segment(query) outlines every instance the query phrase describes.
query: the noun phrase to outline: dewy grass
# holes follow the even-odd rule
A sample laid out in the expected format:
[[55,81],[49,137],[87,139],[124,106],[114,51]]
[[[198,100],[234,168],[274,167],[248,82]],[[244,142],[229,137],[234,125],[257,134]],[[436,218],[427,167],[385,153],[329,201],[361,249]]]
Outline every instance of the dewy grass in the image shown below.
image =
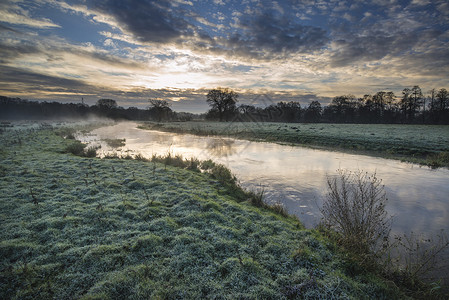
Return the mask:
[[215,164],[202,163],[212,171],[202,173],[155,162],[113,158],[103,159],[74,156],[63,151],[72,141],[64,139],[50,130],[16,131],[5,129],[0,135],[1,144],[0,217],[0,299],[200,299],[209,298],[232,299],[320,299],[341,298],[364,299],[394,299],[406,297],[398,288],[361,269],[354,275],[353,267],[348,268],[343,257],[335,252],[335,246],[314,230],[305,230],[296,219],[284,217],[270,210],[253,206],[249,202],[236,199],[235,185],[223,184],[233,180],[232,176],[221,170],[214,172]]
[[189,133],[200,135],[220,135],[259,141],[285,143],[336,150],[346,151],[374,155],[427,165],[434,167],[449,167],[449,126],[447,125],[361,124],[335,124],[279,123],[241,122],[187,122],[153,123],[148,122],[140,124],[139,128],[146,129],[153,129],[172,132]]

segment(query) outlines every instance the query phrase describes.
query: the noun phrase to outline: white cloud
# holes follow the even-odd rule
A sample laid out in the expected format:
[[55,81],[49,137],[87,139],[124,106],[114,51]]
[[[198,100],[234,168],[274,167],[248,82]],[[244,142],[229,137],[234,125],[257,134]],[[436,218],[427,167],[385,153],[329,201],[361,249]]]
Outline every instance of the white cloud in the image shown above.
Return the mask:
[[36,28],[56,28],[61,27],[54,23],[48,18],[42,18],[38,19],[30,17],[28,11],[24,9],[19,6],[12,3],[6,4],[4,3],[0,5],[0,22],[3,22],[15,25],[23,25]]
[[412,5],[421,6],[427,5],[431,2],[428,0],[413,0],[411,3]]

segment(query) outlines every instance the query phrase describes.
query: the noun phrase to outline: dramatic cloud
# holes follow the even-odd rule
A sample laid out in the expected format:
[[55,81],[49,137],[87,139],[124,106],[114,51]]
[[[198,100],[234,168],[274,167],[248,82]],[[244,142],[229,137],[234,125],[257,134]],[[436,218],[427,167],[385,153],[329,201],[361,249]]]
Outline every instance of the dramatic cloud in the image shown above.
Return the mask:
[[125,31],[133,34],[137,40],[150,43],[170,43],[182,37],[185,38],[191,37],[194,33],[192,27],[181,15],[177,15],[173,9],[172,1],[166,1],[162,0],[154,1],[131,0],[127,1],[115,0],[104,0],[102,1],[92,1],[91,8],[98,11],[103,14],[109,15],[115,18]]
[[286,56],[295,53],[299,53],[310,52],[321,48],[327,43],[326,31],[320,28],[311,26],[305,26],[280,17],[276,17],[270,12],[266,12],[259,15],[253,16],[245,16],[240,19],[238,25],[240,29],[241,33],[237,32],[230,35],[224,44],[229,49],[239,49],[233,51],[258,58],[271,58],[276,55]]
[[149,97],[165,99],[173,102],[173,107],[180,110],[203,111],[207,109],[204,96],[211,87],[226,86],[238,91],[242,102],[247,103],[254,99],[275,99],[272,101],[299,101],[304,105],[317,99],[326,104],[333,96],[350,93],[360,96],[384,89],[400,93],[403,88],[418,84],[425,90],[444,87],[449,88],[449,5],[446,0],[421,0],[331,1],[297,0],[272,1],[258,0],[229,1],[139,0],[46,0],[28,1],[0,1],[0,95],[67,100],[83,98],[93,102],[105,96],[117,99],[120,105],[145,106]]
[[18,95],[25,93],[29,95],[30,93],[36,96],[42,95],[46,95],[52,98],[60,94],[65,95],[72,95],[79,94],[80,89],[85,91],[95,89],[79,80],[70,79],[58,77],[27,71],[21,69],[8,67],[2,67],[0,70],[0,76],[2,80],[0,83],[0,89],[7,93],[12,93]]

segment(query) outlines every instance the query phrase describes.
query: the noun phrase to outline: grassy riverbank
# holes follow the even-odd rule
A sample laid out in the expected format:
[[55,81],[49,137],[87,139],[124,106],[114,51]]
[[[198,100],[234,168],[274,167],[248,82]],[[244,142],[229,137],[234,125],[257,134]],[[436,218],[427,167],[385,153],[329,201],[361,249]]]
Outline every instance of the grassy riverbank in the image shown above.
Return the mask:
[[210,163],[202,167],[209,172],[199,172],[197,162],[178,163],[185,168],[169,166],[170,159],[154,159],[160,162],[125,159],[103,159],[75,156],[66,152],[75,148],[76,141],[60,137],[68,134],[68,130],[35,129],[19,131],[7,128],[0,133],[1,146],[0,153],[0,226],[0,299],[202,299],[206,298],[229,299],[324,299],[339,298],[362,299],[393,299],[406,298],[394,283],[380,278],[347,259],[337,246],[316,231],[304,229],[298,220],[275,212],[273,208],[257,207],[256,195],[242,191],[225,170]]
[[174,122],[170,123],[144,123],[139,127],[145,129],[154,129],[166,131],[202,135],[220,135],[252,140],[294,144],[305,146],[358,153],[379,156],[427,165],[434,167],[449,167],[449,126],[425,125],[357,124],[311,124],[281,123],[221,122]]

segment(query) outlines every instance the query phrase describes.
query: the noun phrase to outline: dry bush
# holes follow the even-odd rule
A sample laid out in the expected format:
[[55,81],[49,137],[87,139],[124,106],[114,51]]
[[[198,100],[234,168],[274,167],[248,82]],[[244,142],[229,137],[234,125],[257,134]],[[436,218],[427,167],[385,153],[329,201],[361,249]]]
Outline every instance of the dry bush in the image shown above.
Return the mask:
[[449,246],[449,240],[447,235],[442,229],[441,233],[435,236],[428,237],[412,232],[408,235],[396,236],[396,248],[399,253],[397,260],[398,265],[403,267],[403,271],[411,280],[422,279],[434,279],[432,273],[441,269],[447,267],[448,255],[446,252]]
[[361,171],[351,172],[342,170],[338,170],[337,176],[328,176],[327,181],[328,193],[321,210],[324,218],[324,224],[341,234],[343,244],[354,252],[359,253],[373,253],[388,247],[388,238],[391,226],[391,217],[389,217],[385,208],[387,200],[385,191],[380,179],[377,178],[375,173],[371,175]]

